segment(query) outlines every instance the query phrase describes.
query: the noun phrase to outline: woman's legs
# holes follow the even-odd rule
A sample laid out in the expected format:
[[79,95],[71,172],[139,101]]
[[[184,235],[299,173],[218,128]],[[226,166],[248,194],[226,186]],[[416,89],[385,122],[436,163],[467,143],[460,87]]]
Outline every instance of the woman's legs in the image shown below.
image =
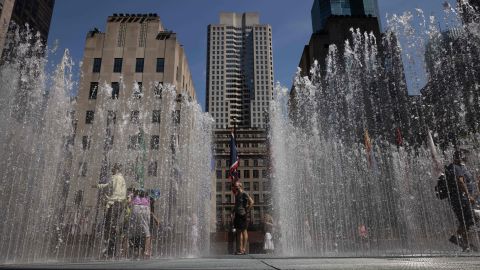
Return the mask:
[[146,259],[149,259],[151,256],[151,236],[147,236],[145,239],[145,248],[144,255]]
[[248,242],[248,231],[245,229],[246,230],[242,231],[243,238],[241,243],[243,248],[241,251],[242,253],[246,253],[246,250]]

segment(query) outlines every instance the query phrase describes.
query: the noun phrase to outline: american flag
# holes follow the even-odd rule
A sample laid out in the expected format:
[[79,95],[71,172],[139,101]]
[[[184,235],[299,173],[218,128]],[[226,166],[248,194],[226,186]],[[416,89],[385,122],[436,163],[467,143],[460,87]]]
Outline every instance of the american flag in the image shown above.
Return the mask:
[[238,172],[237,170],[239,166],[239,160],[234,133],[232,131],[230,138],[230,163],[229,178],[232,182],[238,179]]

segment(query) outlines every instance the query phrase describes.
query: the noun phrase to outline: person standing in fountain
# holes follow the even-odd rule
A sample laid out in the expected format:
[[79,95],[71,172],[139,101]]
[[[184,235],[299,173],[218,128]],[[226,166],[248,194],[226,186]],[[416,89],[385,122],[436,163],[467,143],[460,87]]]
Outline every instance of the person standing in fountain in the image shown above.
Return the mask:
[[236,180],[233,191],[236,193],[235,199],[234,212],[234,224],[237,234],[237,243],[239,243],[239,249],[236,254],[238,255],[242,255],[246,254],[246,250],[248,242],[247,221],[247,214],[253,206],[254,202],[252,198],[244,191],[242,183]]
[[458,150],[454,152],[453,159],[453,163],[447,166],[445,172],[447,184],[449,192],[450,204],[457,218],[459,225],[457,231],[457,235],[452,235],[449,240],[451,242],[462,247],[463,251],[468,251],[469,249],[478,250],[475,246],[468,241],[467,234],[470,228],[475,225],[475,217],[473,213],[472,205],[475,203],[475,199],[471,195],[469,191],[468,184],[474,179],[469,179],[472,177],[471,173],[467,170],[464,163],[466,161],[465,152]]
[[274,227],[272,215],[266,214],[264,216],[264,228],[263,226],[264,234],[264,249],[265,253],[270,254],[268,253],[273,253],[274,249],[273,236]]
[[122,227],[120,223],[122,219],[126,200],[126,185],[125,180],[121,172],[121,164],[115,163],[112,169],[112,176],[109,182],[105,184],[97,184],[92,187],[103,189],[109,187],[112,189],[111,195],[107,197],[107,204],[106,206],[107,210],[104,222],[104,239],[106,246],[102,254],[107,258],[111,258],[115,256],[115,251],[117,236]]
[[[135,190],[132,203],[132,212],[129,223],[130,225],[129,231],[131,239],[133,243],[141,243],[143,244],[143,258],[148,260],[151,256],[151,238],[150,227],[151,215],[150,200],[148,195],[143,189]],[[139,249],[142,249],[140,246],[139,244]]]

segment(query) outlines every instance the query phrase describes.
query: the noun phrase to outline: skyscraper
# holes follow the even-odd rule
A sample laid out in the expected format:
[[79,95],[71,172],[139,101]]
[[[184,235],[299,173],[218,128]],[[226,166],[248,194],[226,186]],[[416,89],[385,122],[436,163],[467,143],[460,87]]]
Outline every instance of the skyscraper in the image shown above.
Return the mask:
[[313,32],[318,32],[324,29],[326,25],[328,18],[332,16],[365,16],[378,17],[379,13],[378,4],[377,0],[315,0],[311,11]]
[[[271,201],[270,196],[271,184],[269,174],[269,153],[267,139],[268,113],[270,103],[273,97],[273,71],[272,30],[270,25],[260,23],[259,13],[220,13],[220,24],[212,24],[208,26],[207,81],[206,109],[215,120],[214,154],[216,162],[216,226],[219,236],[213,239],[218,239],[220,243],[213,245],[221,252],[226,252],[224,234],[228,229],[234,199],[231,190],[231,184],[228,178],[229,165],[229,152],[228,143],[230,132],[229,128],[236,127],[238,153],[240,160],[239,170],[242,183],[255,202],[250,218],[249,230],[257,230],[265,214],[269,213]],[[254,233],[250,235],[251,252],[263,242],[263,236]]]
[[3,51],[7,34],[9,29],[14,23],[19,26],[24,27],[27,23],[31,29],[31,30],[40,32],[40,36],[44,43],[47,42],[51,19],[52,17],[55,0],[0,0],[0,51]]
[[313,31],[308,45],[306,45],[299,63],[303,76],[308,76],[310,69],[316,59],[319,63],[320,67],[323,68],[325,59],[328,53],[330,45],[335,45],[342,52],[346,40],[351,40],[352,36],[350,29],[359,29],[363,32],[373,33],[378,40],[380,40],[380,22],[378,16],[378,4],[377,0],[315,0],[311,10],[311,15]]
[[207,87],[206,108],[216,121],[216,128],[241,127],[252,127],[265,128],[268,116],[267,112],[270,100],[272,99],[273,85],[272,31],[270,25],[260,23],[258,13],[220,13],[220,24],[212,24],[208,26]]

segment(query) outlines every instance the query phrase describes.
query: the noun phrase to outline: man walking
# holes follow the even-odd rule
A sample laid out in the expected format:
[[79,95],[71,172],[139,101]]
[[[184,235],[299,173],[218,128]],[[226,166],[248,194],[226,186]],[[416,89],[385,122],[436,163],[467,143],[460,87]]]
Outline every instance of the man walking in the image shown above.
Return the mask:
[[112,178],[108,183],[95,185],[92,187],[103,189],[109,187],[112,189],[111,195],[107,197],[107,204],[106,206],[107,210],[104,223],[104,239],[106,246],[103,255],[108,258],[114,256],[116,252],[115,251],[117,236],[120,232],[119,231],[122,227],[120,223],[122,218],[126,200],[126,185],[125,180],[122,174],[120,165],[117,162],[112,169]]
[[459,150],[454,152],[453,159],[453,163],[446,167],[446,171],[445,171],[451,208],[455,214],[459,224],[457,231],[457,235],[452,235],[449,240],[451,242],[460,246],[464,251],[468,251],[469,249],[478,250],[475,246],[468,241],[467,234],[470,228],[475,225],[475,220],[472,207],[476,200],[471,195],[468,188],[469,181],[471,181],[471,174],[464,165],[466,158],[464,152]]

